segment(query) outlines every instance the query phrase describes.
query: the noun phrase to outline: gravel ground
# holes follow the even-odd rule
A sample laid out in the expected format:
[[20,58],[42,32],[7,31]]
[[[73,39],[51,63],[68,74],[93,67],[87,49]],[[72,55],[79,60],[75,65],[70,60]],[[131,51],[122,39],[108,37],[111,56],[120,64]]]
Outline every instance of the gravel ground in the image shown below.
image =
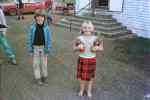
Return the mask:
[[[18,65],[16,66],[10,65],[4,55],[1,52],[1,56],[0,56],[2,64],[0,68],[1,74],[0,72],[1,78],[1,92],[0,90],[2,100],[90,100],[86,97],[81,97],[75,96],[79,88],[79,84],[75,77],[76,68],[77,56],[72,49],[72,41],[79,33],[75,31],[69,32],[69,29],[60,28],[54,25],[50,26],[53,30],[53,51],[50,55],[48,59],[48,69],[49,75],[48,79],[49,83],[49,86],[39,86],[35,84],[33,80],[32,65],[28,59],[29,59],[26,48],[26,32],[27,26],[31,21],[32,16],[26,16],[26,19],[23,21],[17,21],[15,17],[7,17],[9,25],[10,26],[7,35],[12,43],[14,51],[17,57]],[[150,92],[149,90],[150,84],[149,75],[149,71],[148,69],[149,65],[148,56],[140,55],[135,56],[136,54],[132,55],[132,53],[127,52],[128,50],[129,42],[127,45],[127,40],[117,40],[119,41],[109,40],[104,38],[104,43],[105,51],[99,54],[97,58],[97,71],[96,80],[94,84],[93,95],[92,100],[143,100],[144,95]]]

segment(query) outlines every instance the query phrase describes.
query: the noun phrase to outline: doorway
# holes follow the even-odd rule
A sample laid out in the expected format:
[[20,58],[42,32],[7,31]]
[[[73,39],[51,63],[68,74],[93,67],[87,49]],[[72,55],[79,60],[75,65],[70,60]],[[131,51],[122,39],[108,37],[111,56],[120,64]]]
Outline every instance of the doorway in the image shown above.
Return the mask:
[[109,2],[108,0],[96,0],[96,8],[104,8],[102,7],[107,8],[108,8],[108,3],[109,5],[108,1]]

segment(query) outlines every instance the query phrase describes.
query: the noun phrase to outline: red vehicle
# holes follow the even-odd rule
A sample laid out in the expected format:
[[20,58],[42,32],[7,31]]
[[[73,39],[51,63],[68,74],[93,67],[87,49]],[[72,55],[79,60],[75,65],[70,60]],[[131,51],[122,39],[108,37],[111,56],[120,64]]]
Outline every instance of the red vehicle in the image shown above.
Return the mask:
[[[52,0],[30,0],[30,2],[24,2],[23,14],[24,13],[28,13],[33,12],[37,9],[49,8],[47,7],[52,6]],[[4,13],[12,15],[16,15],[17,13],[17,4],[15,2],[11,2],[9,3],[4,3],[0,4],[2,5],[4,9]]]

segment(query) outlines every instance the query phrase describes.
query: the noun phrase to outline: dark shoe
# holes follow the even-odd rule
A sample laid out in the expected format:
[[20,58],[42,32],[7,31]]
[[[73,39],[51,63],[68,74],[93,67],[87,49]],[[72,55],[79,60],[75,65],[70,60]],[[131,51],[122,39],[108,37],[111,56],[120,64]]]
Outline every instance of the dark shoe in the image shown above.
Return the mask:
[[20,20],[20,16],[19,15],[18,20]]
[[36,83],[39,85],[43,85],[43,81],[42,83],[41,79],[36,79]]
[[22,16],[22,19],[24,19],[24,16]]
[[47,77],[43,77],[41,78],[42,82],[46,85],[48,85],[48,82]]

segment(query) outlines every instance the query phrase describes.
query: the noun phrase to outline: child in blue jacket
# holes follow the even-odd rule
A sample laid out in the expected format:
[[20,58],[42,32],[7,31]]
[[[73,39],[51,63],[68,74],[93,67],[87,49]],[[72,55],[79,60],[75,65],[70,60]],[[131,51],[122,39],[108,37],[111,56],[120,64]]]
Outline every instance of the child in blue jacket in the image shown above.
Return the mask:
[[46,15],[44,11],[45,10],[38,10],[35,15],[34,17],[35,21],[33,23],[30,27],[30,28],[27,39],[27,45],[29,54],[33,57],[33,69],[34,75],[36,80],[39,85],[45,84],[49,83],[47,81],[48,72],[47,71],[47,57],[51,47],[51,32],[47,23],[46,22]]

